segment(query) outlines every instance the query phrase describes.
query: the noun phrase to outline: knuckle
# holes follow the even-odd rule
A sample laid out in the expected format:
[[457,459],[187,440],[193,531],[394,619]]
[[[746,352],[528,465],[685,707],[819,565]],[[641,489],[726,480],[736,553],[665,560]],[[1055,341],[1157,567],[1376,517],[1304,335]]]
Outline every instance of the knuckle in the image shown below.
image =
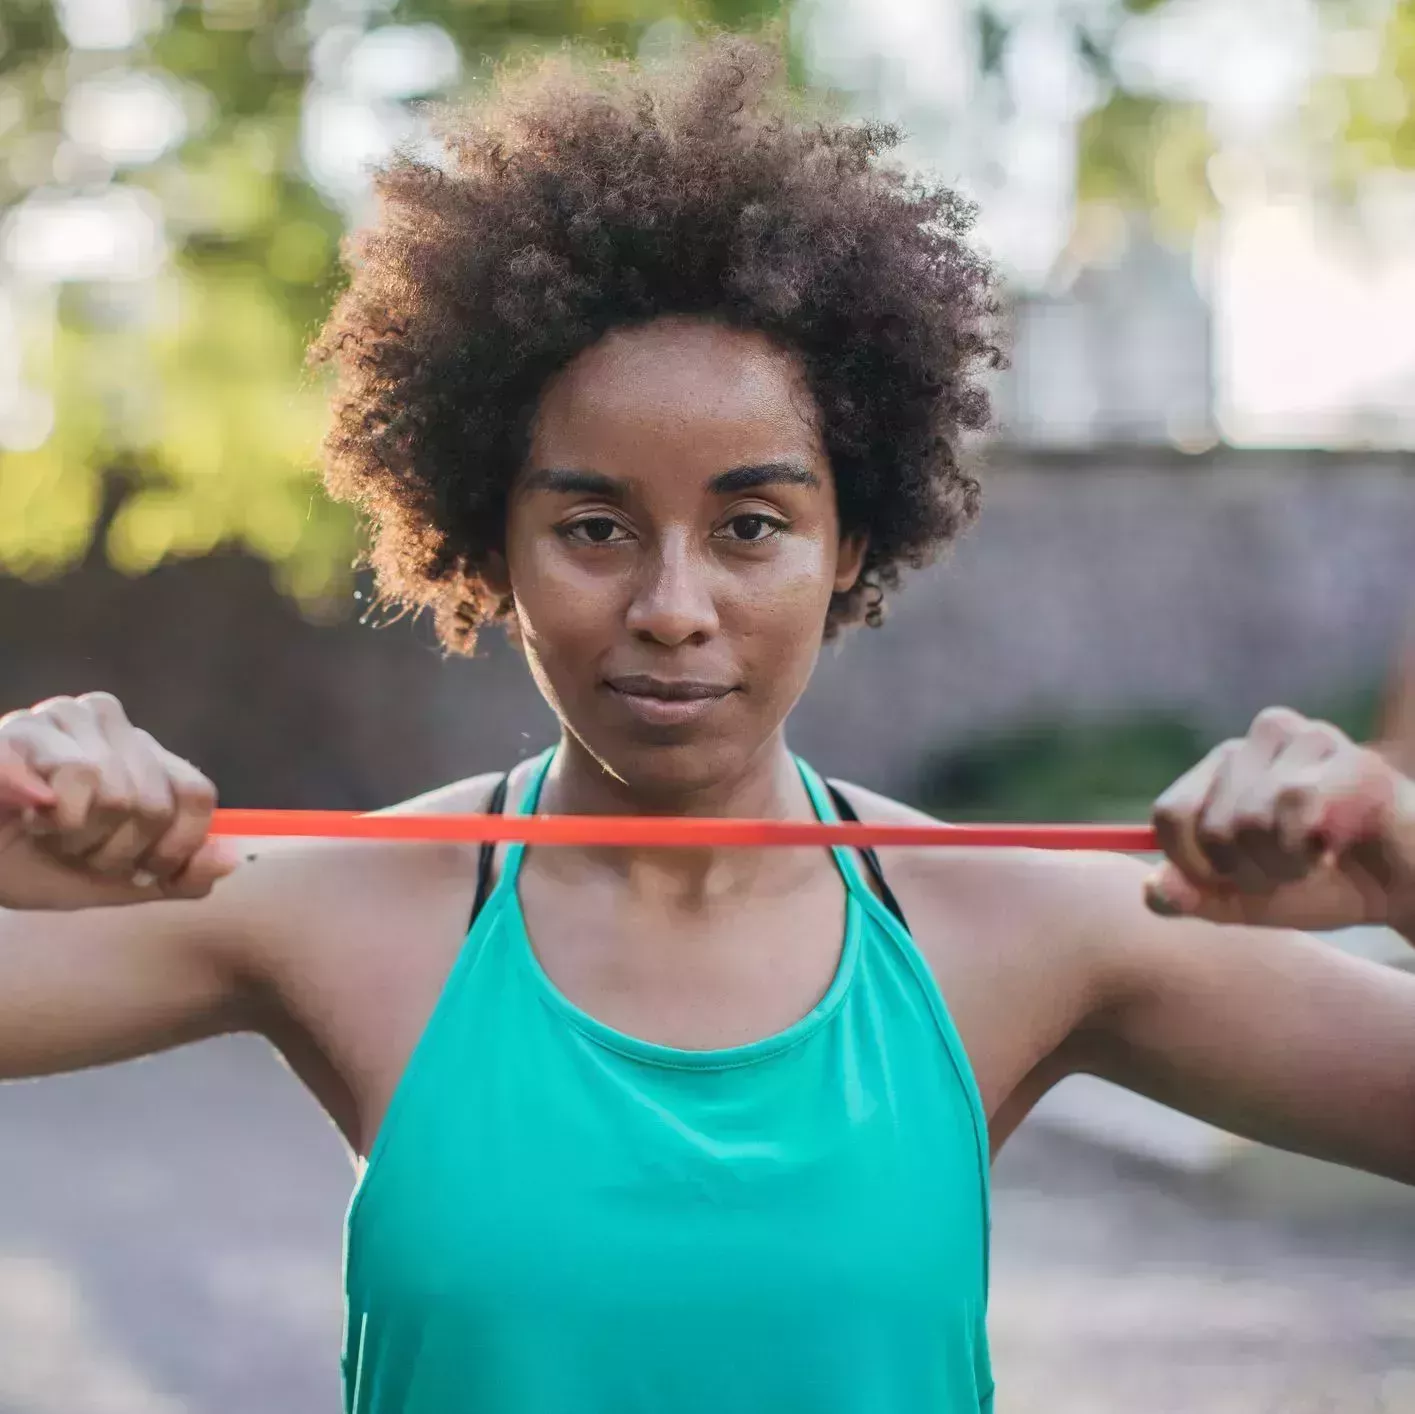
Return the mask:
[[131,791],[118,784],[106,780],[101,782],[94,801],[95,809],[104,815],[121,816],[135,814],[135,799]]
[[1255,716],[1252,723],[1253,727],[1285,727],[1307,720],[1292,709],[1282,705],[1274,705],[1263,708]]
[[59,769],[67,779],[86,789],[96,789],[100,783],[103,773],[100,763],[87,754],[76,754],[65,761]]
[[184,809],[195,811],[205,811],[214,808],[217,796],[215,786],[205,777],[190,767],[188,772],[184,772],[173,784],[173,792],[177,802]]
[[1391,772],[1391,765],[1379,751],[1369,746],[1355,747],[1355,767],[1361,776],[1385,776]]
[[132,813],[140,820],[148,825],[161,825],[169,819],[172,813],[172,802],[169,795],[146,791],[137,795],[133,802]]
[[1249,737],[1264,742],[1273,742],[1286,740],[1304,727],[1307,720],[1298,713],[1289,708],[1281,706],[1270,706],[1256,714],[1249,729]]
[[1323,719],[1309,719],[1303,725],[1300,734],[1316,742],[1334,745],[1338,745],[1348,740],[1346,733],[1333,723]]
[[127,720],[125,712],[118,698],[110,692],[100,691],[85,692],[77,700],[78,704],[87,709],[101,720],[123,722]]
[[168,846],[153,849],[144,858],[144,866],[159,878],[170,878],[180,872],[187,862],[188,855],[179,848]]
[[42,700],[30,708],[14,715],[20,720],[54,725],[62,727],[65,722],[72,721],[82,710],[80,705],[73,697],[61,695]]
[[145,729],[133,726],[129,728],[128,738],[132,745],[147,753],[161,753],[161,747],[152,734]]
[[1261,806],[1251,805],[1242,808],[1235,812],[1232,821],[1232,835],[1237,836],[1247,836],[1268,834],[1273,829],[1273,817],[1271,811]]

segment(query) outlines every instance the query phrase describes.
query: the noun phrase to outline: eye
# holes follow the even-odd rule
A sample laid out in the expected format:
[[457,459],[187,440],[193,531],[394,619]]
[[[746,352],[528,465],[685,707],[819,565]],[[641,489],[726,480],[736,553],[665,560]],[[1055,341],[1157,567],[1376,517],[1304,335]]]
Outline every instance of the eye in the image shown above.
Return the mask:
[[558,532],[566,539],[582,544],[602,545],[621,542],[631,538],[623,526],[609,516],[587,516],[568,525],[558,528]]
[[758,543],[774,537],[787,527],[784,521],[759,513],[744,513],[732,517],[721,530],[716,533],[719,537],[743,543]]

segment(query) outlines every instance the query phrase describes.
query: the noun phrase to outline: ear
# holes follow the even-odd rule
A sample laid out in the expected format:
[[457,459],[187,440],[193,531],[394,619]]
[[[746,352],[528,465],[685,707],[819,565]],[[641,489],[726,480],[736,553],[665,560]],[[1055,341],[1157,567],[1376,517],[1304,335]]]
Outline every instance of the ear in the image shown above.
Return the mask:
[[511,594],[509,568],[504,552],[497,550],[488,553],[478,575],[485,585],[496,595],[503,598]]
[[834,587],[836,593],[844,593],[853,588],[859,579],[868,545],[868,535],[860,534],[842,535],[838,545]]
[[[486,588],[503,600],[511,598],[511,589],[509,569],[505,555],[500,551],[492,551],[487,556],[479,576]],[[499,622],[510,644],[519,652],[523,650],[519,620],[513,609]]]

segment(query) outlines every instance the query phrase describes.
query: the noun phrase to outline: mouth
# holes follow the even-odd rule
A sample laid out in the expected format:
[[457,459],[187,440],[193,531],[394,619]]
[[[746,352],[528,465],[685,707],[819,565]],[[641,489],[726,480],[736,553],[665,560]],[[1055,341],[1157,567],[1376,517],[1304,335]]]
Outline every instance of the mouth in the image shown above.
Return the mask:
[[614,698],[643,723],[658,725],[672,725],[695,721],[709,714],[737,689],[725,683],[691,679],[663,679],[645,675],[627,675],[606,679],[604,684]]

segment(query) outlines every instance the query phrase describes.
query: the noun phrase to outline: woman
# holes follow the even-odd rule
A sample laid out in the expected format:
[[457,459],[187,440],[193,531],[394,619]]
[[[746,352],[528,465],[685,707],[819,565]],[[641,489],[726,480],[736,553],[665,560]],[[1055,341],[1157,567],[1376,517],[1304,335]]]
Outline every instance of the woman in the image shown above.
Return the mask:
[[[318,1097],[362,1164],[347,1231],[346,1405],[355,1411],[958,1412],[992,1405],[986,1337],[987,1158],[1061,1076],[1088,1070],[1255,1138],[1415,1180],[1415,980],[1340,955],[1287,929],[1387,920],[1415,939],[1415,784],[1331,727],[1276,708],[1177,782],[1155,810],[1168,861],[1154,878],[1125,857],[962,851],[502,850],[344,842],[266,842],[237,855],[205,836],[215,789],[98,695],[43,703],[0,724],[0,1076],[32,1075],[103,1063],[239,1028],[267,1035]],[[792,120],[769,50],[726,38],[657,77],[552,64],[501,85],[498,107],[450,120],[443,167],[401,161],[381,178],[382,211],[319,347],[340,373],[327,476],[373,520],[373,559],[388,599],[431,608],[450,648],[504,623],[563,726],[558,746],[505,776],[462,780],[398,810],[547,812],[917,820],[917,813],[854,786],[829,787],[787,751],[782,727],[829,633],[875,620],[901,569],[942,548],[976,513],[978,491],[956,461],[958,435],[983,424],[991,277],[966,244],[967,210],[878,163],[892,132]]]

